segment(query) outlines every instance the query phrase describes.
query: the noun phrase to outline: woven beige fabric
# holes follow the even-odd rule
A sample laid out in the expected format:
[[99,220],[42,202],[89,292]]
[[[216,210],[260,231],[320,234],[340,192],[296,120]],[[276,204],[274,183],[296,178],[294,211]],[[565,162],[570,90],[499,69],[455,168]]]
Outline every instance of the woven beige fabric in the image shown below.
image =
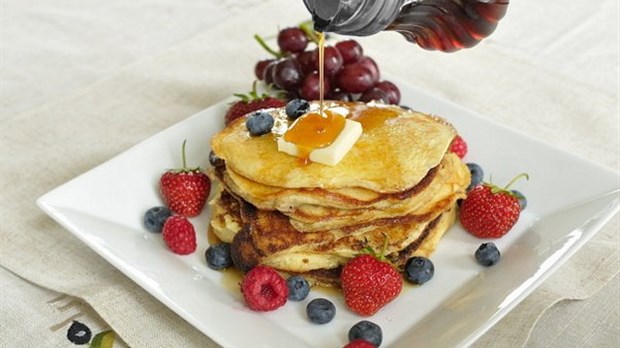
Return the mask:
[[[37,285],[81,299],[130,346],[192,347],[212,347],[214,343],[124,276],[41,212],[34,204],[36,198],[57,186],[107,160],[159,131],[236,92],[248,90],[252,80],[252,68],[255,61],[264,55],[248,33],[274,33],[274,22],[254,20],[258,18],[286,18],[285,23],[295,23],[305,19],[305,12],[267,4],[248,13],[221,23],[153,58],[127,67],[111,77],[77,93],[3,121],[0,147],[1,173],[1,239],[0,262],[3,267]],[[377,60],[385,73],[396,75],[435,94],[571,152],[618,170],[618,96],[546,71],[485,44],[457,55],[444,55],[408,47],[396,33],[383,33],[374,37],[361,40],[370,55]],[[612,280],[618,274],[618,222],[616,218],[542,286],[477,342],[476,346],[509,347],[525,345],[533,329],[537,335],[532,344],[544,347],[549,340],[558,345],[577,342],[594,345],[602,342],[571,337],[570,342],[556,335],[567,328],[567,323],[547,318],[567,311],[553,311],[570,300],[589,298]],[[613,317],[614,312],[605,312],[591,320]],[[546,320],[544,329],[535,328],[536,320]],[[18,341],[5,335],[9,346]],[[619,342],[610,336],[609,346]],[[212,40],[218,36],[229,40]]]

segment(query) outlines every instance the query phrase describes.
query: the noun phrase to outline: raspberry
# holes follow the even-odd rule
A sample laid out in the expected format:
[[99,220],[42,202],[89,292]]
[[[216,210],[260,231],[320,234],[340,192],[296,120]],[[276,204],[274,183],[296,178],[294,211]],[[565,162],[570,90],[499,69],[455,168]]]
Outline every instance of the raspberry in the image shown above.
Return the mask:
[[249,308],[256,311],[269,311],[274,310],[282,306],[286,303],[289,293],[286,281],[273,269],[269,267],[260,265],[255,267],[246,274],[241,283],[241,291]]
[[457,135],[452,142],[450,147],[450,151],[456,154],[459,158],[463,159],[467,153],[468,152],[468,148],[467,144],[463,138],[459,135]]
[[163,227],[162,234],[164,240],[166,244],[174,253],[182,255],[190,254],[195,251],[197,247],[195,229],[188,219],[182,216],[172,216],[166,220]]

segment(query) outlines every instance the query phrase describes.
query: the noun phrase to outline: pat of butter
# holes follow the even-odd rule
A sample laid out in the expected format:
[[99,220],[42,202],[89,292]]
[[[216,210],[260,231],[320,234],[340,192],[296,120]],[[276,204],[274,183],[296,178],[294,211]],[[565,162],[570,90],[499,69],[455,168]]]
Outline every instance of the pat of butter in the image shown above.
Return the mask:
[[[361,123],[347,119],[346,118],[344,127],[336,139],[328,146],[310,151],[308,158],[310,161],[332,166],[334,166],[341,161],[344,157],[351,149],[361,135],[363,131]],[[296,144],[286,141],[281,137],[277,139],[278,151],[286,153],[293,156],[300,156],[301,152]]]

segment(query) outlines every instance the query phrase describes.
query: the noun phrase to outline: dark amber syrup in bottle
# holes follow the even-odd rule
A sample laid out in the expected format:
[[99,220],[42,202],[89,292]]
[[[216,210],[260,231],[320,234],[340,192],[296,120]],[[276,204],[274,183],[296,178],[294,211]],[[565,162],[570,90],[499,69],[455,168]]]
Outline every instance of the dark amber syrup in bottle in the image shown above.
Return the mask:
[[407,40],[417,44],[424,49],[435,50],[450,52],[474,46],[483,39],[490,35],[495,29],[499,20],[504,17],[510,0],[498,0],[494,2],[484,2],[480,0],[423,0],[403,6],[398,17],[385,29],[400,32]]

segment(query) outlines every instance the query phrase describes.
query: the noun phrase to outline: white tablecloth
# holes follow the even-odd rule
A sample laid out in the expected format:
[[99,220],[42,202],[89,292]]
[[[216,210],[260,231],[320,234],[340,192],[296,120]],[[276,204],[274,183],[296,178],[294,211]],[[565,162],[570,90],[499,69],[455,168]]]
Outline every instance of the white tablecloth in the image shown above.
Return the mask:
[[[73,278],[51,279],[52,265],[72,264],[104,262],[83,250],[83,246],[34,207],[34,199],[46,191],[105,160],[171,124],[235,92],[245,91],[252,78],[252,63],[263,56],[250,37],[256,32],[274,33],[279,26],[296,24],[305,14],[301,1],[263,0],[174,1],[170,0],[132,1],[2,0],[2,71],[1,126],[2,195],[1,300],[2,306],[0,346],[73,346],[64,336],[73,319],[88,324],[94,335],[112,329],[116,334],[115,345],[146,346],[146,337],[135,328],[142,325],[147,334],[155,335],[155,346],[211,346],[212,342],[151,298],[108,265],[96,265],[99,291]],[[618,171],[618,88],[619,62],[618,1],[606,0],[594,3],[571,0],[560,3],[522,0],[511,3],[508,14],[492,37],[472,50],[449,55],[418,50],[394,34],[384,33],[360,40],[386,73],[404,76],[420,87],[552,143]],[[476,343],[480,346],[564,346],[619,347],[618,217],[553,277]],[[80,150],[60,141],[69,136],[88,144],[89,135],[69,133],[86,129],[90,121],[100,125],[105,133],[106,122],[128,122],[135,132],[120,139],[115,146],[94,141]],[[47,151],[57,145],[59,151],[73,149],[72,163],[61,169],[49,162],[63,158]],[[132,311],[123,316],[108,297],[116,293],[125,295]],[[34,174],[19,175],[20,170],[33,170],[40,164],[50,171],[46,176]],[[47,268],[43,246],[57,250],[66,249],[66,256],[50,255]],[[152,113],[151,124],[140,128],[144,110]],[[596,254],[603,247],[606,251],[597,264],[587,254]],[[568,104],[584,113],[564,113]],[[549,112],[537,117],[529,115],[539,109]],[[599,265],[592,276],[584,268]],[[42,229],[51,231],[49,236],[38,235]],[[148,320],[149,312],[162,319]],[[538,125],[531,124],[540,117],[546,119]],[[229,52],[240,52],[247,56],[232,56]],[[157,115],[158,105],[166,110]],[[520,74],[510,73],[510,65]],[[122,98],[122,106],[113,99]],[[162,330],[171,333],[160,337]]]

